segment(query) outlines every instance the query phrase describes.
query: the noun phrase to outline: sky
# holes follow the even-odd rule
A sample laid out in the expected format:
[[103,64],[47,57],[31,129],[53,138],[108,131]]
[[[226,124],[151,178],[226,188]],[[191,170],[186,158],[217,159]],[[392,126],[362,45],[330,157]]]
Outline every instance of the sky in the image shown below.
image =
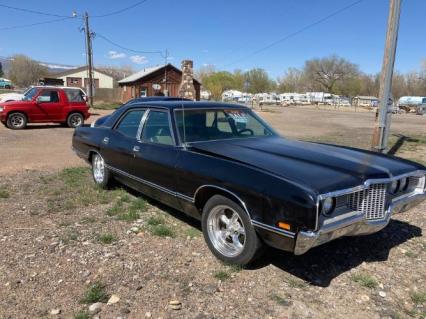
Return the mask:
[[[58,19],[58,17],[41,15],[0,7],[0,56],[9,56],[15,54],[25,54],[39,61],[72,65],[85,65],[84,33],[79,30],[82,25],[81,15],[87,11],[90,17],[91,30],[96,34],[93,43],[95,65],[131,65],[137,70],[150,66],[164,63],[164,58],[159,54],[142,53],[129,51],[107,42],[104,37],[123,47],[138,51],[169,51],[169,62],[179,67],[182,59],[192,59],[196,69],[204,65],[214,65],[216,69],[232,71],[236,69],[246,70],[256,67],[264,68],[273,78],[282,75],[288,67],[303,67],[304,60],[336,54],[358,64],[361,70],[368,73],[380,72],[382,62],[389,5],[389,0],[364,0],[325,20],[330,15],[358,1],[354,0],[148,0],[144,3],[122,13],[104,17],[96,17],[128,7],[140,1],[134,0],[108,1],[102,0],[34,0],[8,1],[0,0],[0,5],[7,5],[70,17],[74,11],[79,15],[72,19],[24,28],[7,28]],[[424,14],[426,10],[426,0],[405,0],[402,5],[399,38],[395,67],[400,73],[418,69],[426,55],[426,50]],[[258,53],[263,48],[287,36],[287,39]]]

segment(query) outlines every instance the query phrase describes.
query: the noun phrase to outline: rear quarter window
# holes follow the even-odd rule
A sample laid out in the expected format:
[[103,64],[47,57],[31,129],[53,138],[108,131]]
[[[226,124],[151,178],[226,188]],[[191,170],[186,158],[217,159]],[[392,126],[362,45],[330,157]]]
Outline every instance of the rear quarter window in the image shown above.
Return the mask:
[[85,95],[82,90],[76,89],[64,89],[64,91],[67,97],[69,102],[85,102]]

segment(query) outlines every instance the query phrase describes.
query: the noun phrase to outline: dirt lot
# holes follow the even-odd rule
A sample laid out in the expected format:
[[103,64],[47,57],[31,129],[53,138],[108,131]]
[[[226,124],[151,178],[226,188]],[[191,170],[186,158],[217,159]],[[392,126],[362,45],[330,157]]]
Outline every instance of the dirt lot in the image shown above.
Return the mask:
[[[87,166],[72,153],[70,147],[71,129],[49,126],[34,126],[24,131],[13,131],[0,127],[0,248],[0,318],[179,318],[426,318],[426,203],[395,218],[385,230],[371,236],[341,239],[317,248],[302,256],[297,257],[270,249],[261,262],[247,270],[222,264],[211,255],[203,241],[197,222],[127,189],[104,191],[93,186]],[[374,114],[369,112],[346,112],[290,108],[272,108],[260,114],[283,134],[289,137],[368,147]],[[392,146],[397,155],[424,162],[426,153],[426,117],[399,114],[393,118],[393,133],[405,136],[392,136]]]

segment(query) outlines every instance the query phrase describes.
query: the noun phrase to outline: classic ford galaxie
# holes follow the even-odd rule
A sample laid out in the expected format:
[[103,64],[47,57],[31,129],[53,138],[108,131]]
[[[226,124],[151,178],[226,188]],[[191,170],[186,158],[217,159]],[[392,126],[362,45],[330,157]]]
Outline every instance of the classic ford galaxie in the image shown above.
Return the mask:
[[416,163],[387,155],[346,147],[290,140],[280,136],[251,110],[241,105],[182,101],[153,101],[129,104],[118,109],[101,124],[95,127],[80,127],[74,131],[73,147],[77,154],[91,163],[95,183],[106,188],[116,181],[123,183],[178,210],[201,220],[204,237],[214,255],[227,262],[246,265],[259,256],[264,244],[300,255],[314,247],[339,237],[370,234],[379,231],[388,224],[392,214],[407,210],[425,199],[425,167]]

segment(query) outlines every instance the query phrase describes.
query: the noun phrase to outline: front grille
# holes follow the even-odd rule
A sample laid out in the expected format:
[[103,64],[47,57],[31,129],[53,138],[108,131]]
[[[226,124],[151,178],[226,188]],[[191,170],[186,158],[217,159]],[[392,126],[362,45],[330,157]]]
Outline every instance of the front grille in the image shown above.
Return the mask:
[[385,217],[386,205],[386,184],[374,184],[370,185],[367,189],[353,193],[348,195],[348,207],[353,210],[364,213],[366,217],[366,219],[371,220],[383,219]]

